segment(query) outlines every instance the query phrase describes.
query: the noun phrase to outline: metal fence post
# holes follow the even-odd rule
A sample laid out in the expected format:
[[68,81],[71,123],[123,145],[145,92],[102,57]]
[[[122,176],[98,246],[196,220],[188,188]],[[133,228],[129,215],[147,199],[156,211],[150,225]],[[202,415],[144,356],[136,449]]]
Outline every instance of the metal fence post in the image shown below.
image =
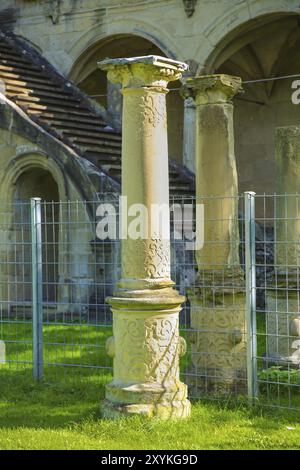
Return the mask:
[[246,308],[247,330],[247,370],[248,396],[252,402],[257,396],[257,342],[256,319],[256,266],[255,243],[255,192],[244,192],[245,210],[245,261],[246,283]]
[[33,375],[36,380],[40,380],[43,375],[43,311],[42,298],[43,294],[42,275],[42,229],[41,206],[41,198],[31,198],[31,214],[32,266],[32,299],[33,343]]

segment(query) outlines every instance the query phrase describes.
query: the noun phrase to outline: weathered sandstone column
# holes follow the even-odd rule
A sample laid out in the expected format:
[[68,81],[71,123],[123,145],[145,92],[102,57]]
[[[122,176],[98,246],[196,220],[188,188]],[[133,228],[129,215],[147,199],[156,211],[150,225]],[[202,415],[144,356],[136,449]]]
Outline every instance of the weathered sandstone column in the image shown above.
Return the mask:
[[184,118],[183,141],[183,162],[186,167],[195,174],[195,154],[196,132],[196,127],[195,123],[196,119],[196,107],[194,99],[189,95],[185,97],[183,91],[184,105]]
[[[204,247],[196,253],[198,276],[196,287],[189,295],[191,306],[191,327],[195,330],[190,337],[192,344],[192,363],[191,386],[196,387],[195,394],[204,391],[226,392],[246,389],[245,297],[244,290],[244,276],[240,265],[239,254],[238,201],[238,190],[236,164],[234,150],[233,113],[232,97],[241,90],[241,78],[225,75],[212,75],[186,79],[185,92],[190,92],[196,102],[196,187],[197,203],[204,203]],[[194,381],[193,374],[201,377]]]
[[300,127],[293,126],[289,127],[278,128],[276,134],[276,195],[274,234],[275,243],[274,250],[274,258],[275,272],[271,283],[272,287],[267,294],[267,359],[298,364],[299,360],[300,320],[299,285],[300,247],[300,196],[295,194],[299,193],[300,183]]
[[0,267],[1,265],[0,274],[0,294],[1,304],[0,302],[1,310],[4,315],[8,312],[10,307],[9,302],[16,298],[18,300],[16,289],[17,289],[15,277],[15,265],[16,261],[14,259],[16,251],[16,243],[14,239],[13,221],[14,217],[12,204],[4,203],[4,207],[1,212],[0,227]]
[[[122,267],[122,278],[118,284],[118,289],[114,296],[108,299],[113,311],[113,337],[107,343],[108,352],[114,359],[114,379],[107,387],[104,411],[105,416],[116,416],[123,413],[138,413],[165,418],[174,417],[187,417],[190,412],[190,404],[187,398],[187,387],[179,379],[179,358],[185,351],[185,340],[179,336],[178,321],[182,303],[185,299],[174,290],[170,274],[169,210],[164,213],[162,231],[156,232],[156,224],[152,209],[154,204],[169,204],[167,131],[166,112],[166,86],[169,81],[178,79],[187,66],[182,63],[156,56],[149,56],[126,59],[105,60],[99,64],[102,69],[107,71],[109,81],[122,83],[123,103],[122,182],[122,195],[127,197],[128,223],[123,222],[123,235],[121,251]],[[143,204],[146,210],[147,234],[143,237],[130,238],[130,226],[136,217],[133,204]]]
[[108,115],[111,120],[116,130],[121,131],[122,125],[122,110],[123,102],[121,93],[120,84],[114,84],[108,81],[107,86],[107,107]]

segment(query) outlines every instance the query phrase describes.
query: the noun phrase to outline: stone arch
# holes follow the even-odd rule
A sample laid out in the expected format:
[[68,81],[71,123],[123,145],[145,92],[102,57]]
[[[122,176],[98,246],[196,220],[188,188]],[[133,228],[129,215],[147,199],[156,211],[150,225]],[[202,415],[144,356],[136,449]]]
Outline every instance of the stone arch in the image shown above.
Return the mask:
[[68,184],[64,174],[54,160],[48,157],[46,153],[41,150],[35,150],[32,148],[16,155],[13,159],[10,159],[8,163],[1,173],[0,182],[0,201],[8,204],[13,203],[15,187],[19,178],[25,173],[37,169],[47,171],[51,174],[58,187],[59,200],[67,200],[68,196],[67,184]]
[[[136,33],[110,35],[92,43],[76,60],[70,73],[70,79],[75,82],[77,86],[104,108],[109,123],[118,130],[121,130],[122,103],[122,98],[119,85],[113,85],[107,81],[107,75],[97,67],[97,62],[106,58],[114,58],[122,56],[158,55],[167,56],[167,52],[165,48],[161,48],[157,45],[159,41],[154,41],[145,35],[135,32]],[[180,81],[170,83],[170,91],[167,96],[168,117],[169,123],[168,129],[169,143],[169,154],[171,158],[180,161],[182,157],[183,110],[183,101],[179,93]]]
[[30,246],[31,237],[30,210],[29,200],[33,197],[39,197],[43,200],[41,213],[42,219],[42,252],[43,264],[42,268],[43,276],[43,300],[47,303],[57,301],[57,296],[59,276],[59,260],[60,210],[58,185],[49,170],[37,167],[33,167],[19,175],[14,184],[15,189],[14,194],[13,208],[14,214],[14,227],[16,248],[21,247],[20,252],[17,252],[15,261],[17,265],[23,264],[21,275],[15,280],[18,285],[24,284],[23,289],[25,300],[31,299],[31,280],[30,249],[26,250],[26,246]]
[[234,120],[235,128],[235,147],[240,191],[253,190],[259,193],[271,193],[275,191],[275,129],[279,127],[297,124],[300,118],[300,107],[293,105],[291,100],[293,79],[280,80],[257,83],[246,83],[259,79],[265,79],[273,77],[293,75],[299,72],[295,64],[299,63],[300,57],[300,12],[280,11],[274,11],[277,5],[273,5],[272,12],[249,20],[233,29],[224,36],[206,62],[205,69],[206,73],[224,73],[240,76],[244,83],[244,93],[234,98],[235,108]]
[[67,73],[71,78],[76,80],[75,70],[77,60],[90,49],[93,45],[101,42],[111,37],[121,35],[135,35],[151,42],[162,51],[167,56],[171,58],[176,59],[180,54],[176,43],[170,34],[157,28],[155,24],[139,20],[138,25],[134,18],[131,19],[122,17],[122,19],[110,19],[109,24],[101,25],[97,24],[81,35],[79,39],[73,43],[71,47],[67,51],[69,57],[70,57],[72,65]]
[[[42,208],[43,268],[43,300],[47,303],[57,301],[57,290],[59,278],[60,255],[59,250],[59,230],[60,214],[58,202],[60,198],[66,199],[66,194],[64,176],[56,164],[42,150],[32,148],[20,153],[10,160],[1,173],[0,186],[0,201],[6,208],[6,219],[1,227],[2,237],[5,241],[4,248],[5,253],[1,252],[1,270],[0,277],[7,277],[7,283],[9,287],[2,297],[7,299],[11,307],[20,303],[25,307],[27,302],[31,301],[31,255],[30,242],[31,238],[30,211],[30,197],[40,197],[46,201]],[[8,262],[8,272],[2,273],[5,265],[5,258]]]
[[231,39],[242,31],[250,31],[254,26],[267,24],[272,19],[279,18],[288,15],[298,15],[300,12],[298,0],[292,0],[288,2],[283,2],[280,0],[251,0],[248,2],[240,2],[236,6],[232,6],[226,10],[225,14],[220,15],[209,24],[202,33],[202,40],[197,49],[194,55],[194,59],[199,65],[198,73],[211,73],[218,56],[227,46]]
[[[1,244],[0,249],[0,280],[2,300],[12,309],[18,303],[20,312],[24,314],[24,309],[31,298],[30,197],[41,197],[46,203],[42,203],[43,299],[47,308],[54,312],[69,312],[79,311],[88,302],[95,285],[95,280],[93,276],[91,240],[95,238],[93,221],[87,211],[86,202],[81,197],[72,182],[56,162],[43,151],[33,147],[19,152],[4,166],[0,180],[0,198],[2,210],[0,217]],[[44,182],[52,187],[51,191],[41,185],[40,178],[44,178]],[[20,271],[19,266],[25,266]]]
[[[280,13],[276,13],[266,14],[260,17],[248,20],[226,34],[216,46],[206,59],[203,72],[212,73],[223,63],[229,58],[239,49],[246,45],[251,41],[258,40],[267,34],[265,28],[274,24],[277,20],[281,20],[285,18],[298,17],[300,18],[300,13],[290,13],[286,12]],[[274,26],[274,34],[276,30],[276,26]]]

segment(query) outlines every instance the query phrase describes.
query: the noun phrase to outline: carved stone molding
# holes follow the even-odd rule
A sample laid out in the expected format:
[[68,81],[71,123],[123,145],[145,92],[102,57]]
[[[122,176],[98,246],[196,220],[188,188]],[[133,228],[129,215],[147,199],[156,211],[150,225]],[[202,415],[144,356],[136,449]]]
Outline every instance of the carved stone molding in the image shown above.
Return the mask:
[[185,12],[187,16],[188,17],[192,17],[195,11],[195,7],[197,2],[197,0],[183,0]]
[[242,91],[242,85],[241,78],[239,77],[223,74],[217,74],[213,75],[209,75],[197,76],[189,79],[188,77],[183,88],[182,93],[184,97],[193,96],[197,100],[198,104],[202,104],[225,103],[230,101],[234,96]]
[[98,63],[99,68],[107,72],[108,74],[108,79],[113,83],[122,83],[123,88],[150,87],[156,87],[160,91],[166,89],[168,82],[177,80],[181,78],[183,72],[188,71],[188,65],[168,58],[153,55],[145,56],[131,58],[121,58],[104,60]]
[[61,0],[52,0],[45,8],[45,14],[49,17],[51,18],[52,22],[54,25],[58,23],[59,22],[59,18],[61,13],[60,9],[61,5]]

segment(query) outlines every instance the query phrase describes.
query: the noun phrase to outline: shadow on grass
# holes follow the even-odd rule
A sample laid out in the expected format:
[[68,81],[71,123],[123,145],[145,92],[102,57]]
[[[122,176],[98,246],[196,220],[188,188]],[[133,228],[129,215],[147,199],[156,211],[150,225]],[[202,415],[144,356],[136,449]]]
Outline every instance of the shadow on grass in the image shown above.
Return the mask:
[[[0,370],[0,429],[10,428],[25,427],[44,429],[50,429],[64,428],[92,417],[96,419],[100,417],[100,404],[104,397],[105,384],[112,378],[109,372],[87,371],[84,375],[74,372],[68,376],[61,377],[60,383],[54,383],[45,380],[37,383],[32,380],[32,370],[29,369],[21,372]],[[49,375],[47,370],[45,376]]]

